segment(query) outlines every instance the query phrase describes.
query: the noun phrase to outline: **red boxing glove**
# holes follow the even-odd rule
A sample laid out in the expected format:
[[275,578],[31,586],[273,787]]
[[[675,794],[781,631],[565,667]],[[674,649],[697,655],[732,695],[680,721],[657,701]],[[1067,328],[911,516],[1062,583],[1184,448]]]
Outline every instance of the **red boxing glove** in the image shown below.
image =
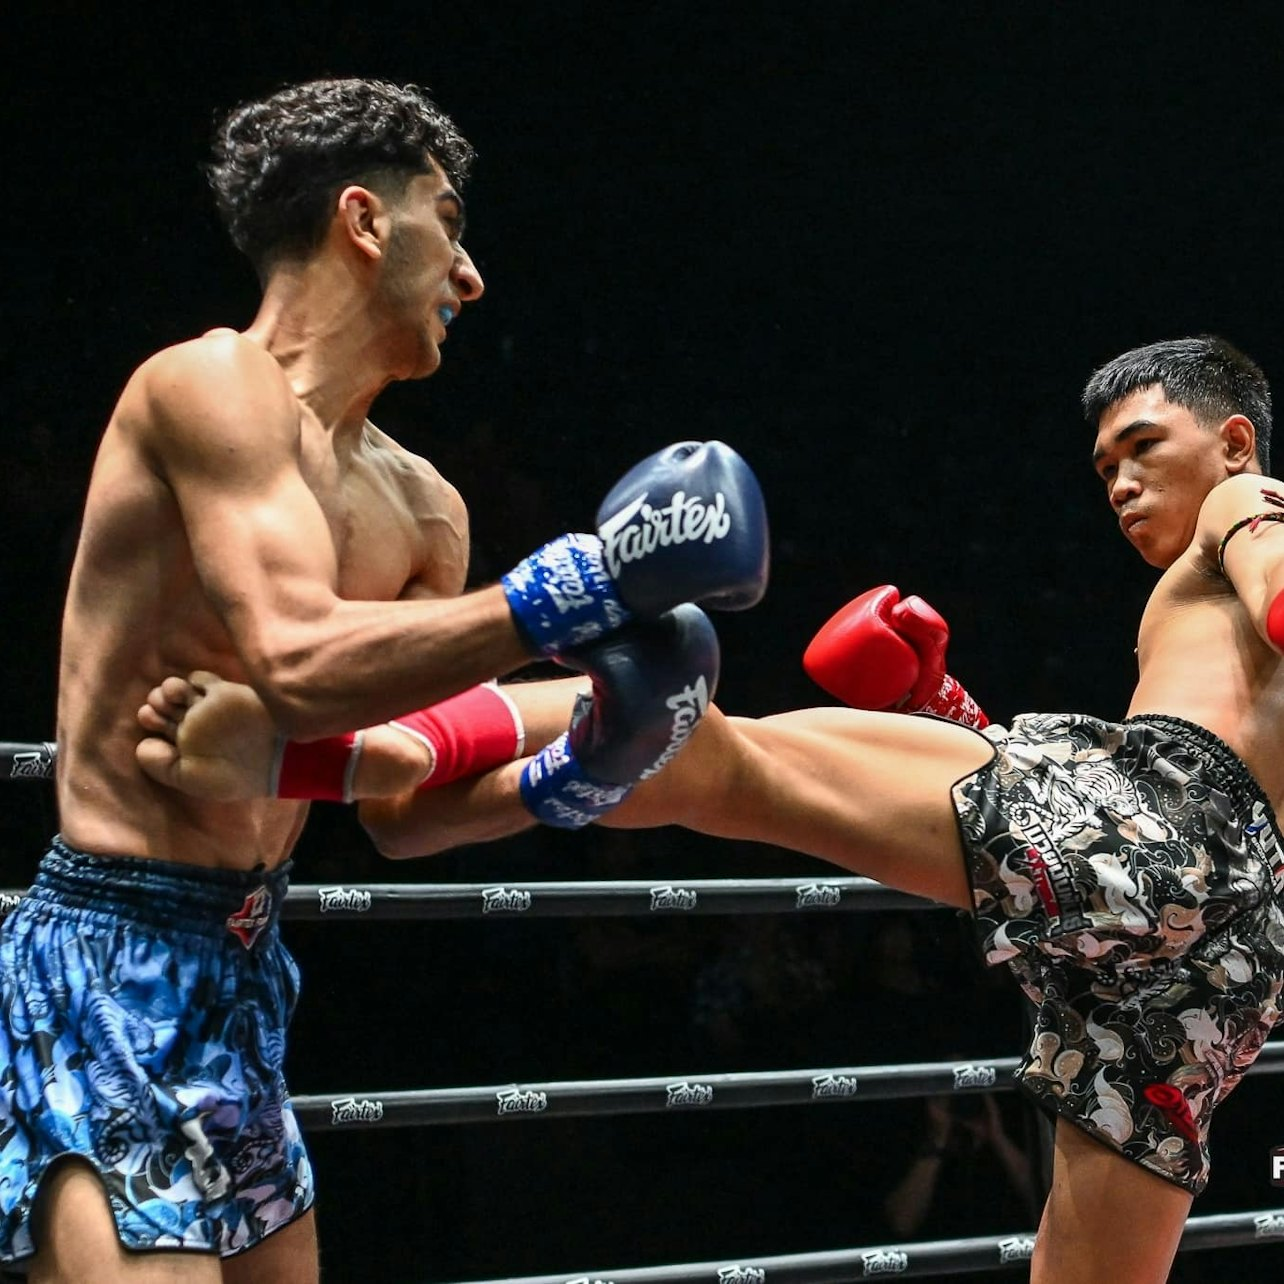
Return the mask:
[[945,671],[945,656],[949,638],[949,627],[936,611],[916,595],[902,600],[896,586],[885,585],[862,594],[837,612],[820,630],[803,654],[805,672],[820,686],[851,707],[883,711],[932,713],[977,729],[988,725],[988,718],[960,684]]
[[[465,777],[474,776],[521,756],[525,734],[520,714],[510,698],[497,684],[484,684],[429,707],[392,720],[388,723],[423,743],[429,749],[430,767],[417,789],[435,788]],[[304,743],[281,741],[272,780],[273,797],[294,799],[352,801],[355,774],[363,746],[363,730]]]

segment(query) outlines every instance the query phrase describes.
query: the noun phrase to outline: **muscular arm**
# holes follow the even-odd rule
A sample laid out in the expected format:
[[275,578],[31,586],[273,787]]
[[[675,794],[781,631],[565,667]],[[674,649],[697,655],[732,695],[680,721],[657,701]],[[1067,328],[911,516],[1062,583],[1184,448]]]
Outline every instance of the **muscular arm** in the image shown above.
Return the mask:
[[1197,537],[1199,546],[1214,566],[1221,549],[1223,568],[1260,636],[1279,653],[1284,651],[1284,519],[1284,503],[1271,501],[1284,496],[1284,484],[1258,475],[1239,475],[1213,489],[1201,508]]
[[378,722],[518,667],[529,658],[516,633],[502,590],[496,587],[452,599],[387,602],[349,601],[339,597],[336,542],[315,493],[304,477],[298,405],[273,358],[240,337],[228,333],[170,350],[143,367],[124,396],[118,421],[176,500],[201,587],[232,640],[248,681],[263,699],[277,725],[295,739],[307,739]]

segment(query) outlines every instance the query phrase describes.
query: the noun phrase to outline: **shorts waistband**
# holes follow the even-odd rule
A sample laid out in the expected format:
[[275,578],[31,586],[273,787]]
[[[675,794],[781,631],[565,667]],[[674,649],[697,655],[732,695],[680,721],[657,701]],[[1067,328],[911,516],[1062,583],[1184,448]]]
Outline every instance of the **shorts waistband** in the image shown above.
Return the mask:
[[274,869],[248,871],[217,869],[130,856],[105,856],[79,852],[56,837],[41,861],[27,899],[37,903],[97,913],[154,927],[167,927],[213,937],[226,936],[238,922],[250,923],[253,940],[277,923],[288,886],[290,861]]
[[1221,738],[1202,726],[1171,715],[1143,714],[1127,718],[1124,726],[1148,726],[1198,747],[1205,760],[1209,777],[1233,800],[1251,809],[1253,803],[1260,803],[1273,818],[1274,808],[1267,794],[1245,763]]

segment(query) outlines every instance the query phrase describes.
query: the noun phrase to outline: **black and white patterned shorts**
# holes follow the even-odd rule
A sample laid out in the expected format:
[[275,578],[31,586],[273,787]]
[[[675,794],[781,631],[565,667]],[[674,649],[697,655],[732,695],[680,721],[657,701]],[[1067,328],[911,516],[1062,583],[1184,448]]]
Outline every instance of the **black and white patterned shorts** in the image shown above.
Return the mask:
[[1238,1083],[1278,1018],[1284,984],[1284,845],[1268,798],[1240,759],[1210,731],[1175,718],[1148,714],[1115,724],[1079,715],[1034,715],[982,732],[997,750],[990,764],[958,781],[953,792],[974,900],[975,926],[987,963],[1008,963],[1037,1009],[1034,1036],[1017,1072],[1018,1083],[1046,1109],[1063,1116],[1128,1158],[1197,1195],[1209,1175],[1208,1130],[1213,1111]]

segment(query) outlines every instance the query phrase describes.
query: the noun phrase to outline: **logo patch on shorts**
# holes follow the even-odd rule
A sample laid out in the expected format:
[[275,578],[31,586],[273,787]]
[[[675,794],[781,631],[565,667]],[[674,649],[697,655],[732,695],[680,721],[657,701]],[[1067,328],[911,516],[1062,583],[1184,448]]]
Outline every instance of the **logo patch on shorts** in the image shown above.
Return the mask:
[[266,887],[260,886],[247,895],[241,907],[228,916],[226,923],[227,930],[236,937],[247,950],[253,947],[258,938],[272,920],[272,906],[270,893]]

